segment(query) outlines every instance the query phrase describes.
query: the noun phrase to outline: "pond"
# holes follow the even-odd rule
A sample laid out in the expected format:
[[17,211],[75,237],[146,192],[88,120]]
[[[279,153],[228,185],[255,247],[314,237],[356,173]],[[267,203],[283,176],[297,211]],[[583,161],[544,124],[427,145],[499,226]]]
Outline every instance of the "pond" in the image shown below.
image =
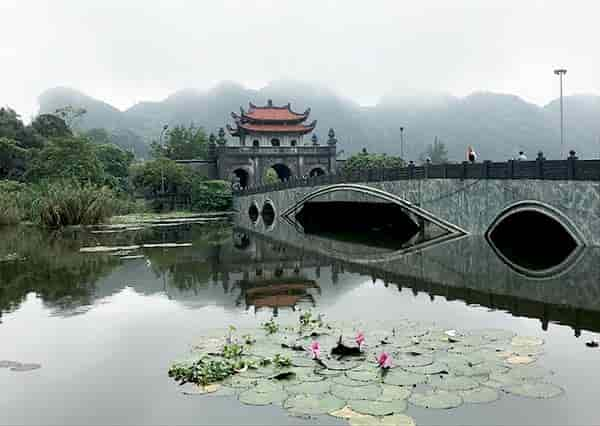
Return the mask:
[[[272,319],[282,324],[296,324],[301,312],[320,314],[330,323],[432,323],[451,334],[477,329],[502,329],[542,344],[534,364],[552,372],[551,380],[563,393],[550,399],[525,398],[500,390],[498,400],[485,404],[463,404],[457,408],[434,410],[408,403],[404,413],[421,425],[597,425],[597,385],[600,381],[600,349],[586,346],[586,342],[600,341],[600,249],[589,246],[551,276],[528,275],[506,263],[483,237],[465,237],[416,251],[392,249],[314,236],[295,239],[284,235],[266,237],[225,225],[190,225],[137,229],[120,232],[95,232],[76,230],[56,234],[25,227],[0,230],[0,361],[13,361],[0,367],[23,366],[22,371],[0,368],[0,424],[242,424],[349,424],[345,420],[331,416],[297,417],[278,405],[255,406],[243,404],[233,396],[185,395],[178,383],[167,375],[173,361],[187,357],[203,337],[234,325],[238,330],[255,329]],[[113,252],[81,253],[80,248],[95,246],[130,247]],[[192,245],[166,248],[160,245],[174,242]],[[367,341],[375,339],[365,331]]]

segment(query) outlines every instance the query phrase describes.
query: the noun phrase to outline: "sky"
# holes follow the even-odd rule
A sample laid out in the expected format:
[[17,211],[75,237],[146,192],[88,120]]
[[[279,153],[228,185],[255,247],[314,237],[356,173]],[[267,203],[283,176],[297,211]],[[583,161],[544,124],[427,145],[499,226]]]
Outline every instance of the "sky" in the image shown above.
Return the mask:
[[162,99],[177,90],[185,88],[208,89],[223,80],[232,80],[256,90],[273,80],[286,79],[320,83],[363,105],[374,105],[383,95],[443,92],[462,97],[478,90],[515,94],[531,102],[542,105],[557,97],[559,92],[558,77],[551,72],[557,67],[566,67],[565,94],[580,93],[600,94],[600,24],[600,2],[596,0],[555,1],[551,0],[338,0],[84,0],[0,0],[0,105],[10,105],[27,120],[37,112],[37,96],[46,89],[57,86],[71,87],[123,109],[141,101]]

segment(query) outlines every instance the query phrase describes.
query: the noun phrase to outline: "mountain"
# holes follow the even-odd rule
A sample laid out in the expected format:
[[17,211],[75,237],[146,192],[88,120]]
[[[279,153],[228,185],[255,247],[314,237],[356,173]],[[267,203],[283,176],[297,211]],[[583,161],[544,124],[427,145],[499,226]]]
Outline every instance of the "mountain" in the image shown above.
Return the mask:
[[[69,88],[50,89],[40,96],[40,113],[51,112],[66,105],[85,108],[88,112],[77,124],[83,130],[98,127],[106,128],[116,134],[126,133],[138,137],[147,144],[157,138],[163,125],[194,124],[202,126],[209,132],[215,132],[231,120],[230,112],[239,110],[240,106],[247,108],[248,102],[263,104],[270,98],[276,105],[291,102],[294,110],[301,111],[311,107],[311,119],[318,119],[317,133],[322,143],[326,138],[328,128],[333,127],[345,156],[358,151],[364,147],[373,152],[400,153],[400,126],[404,127],[405,155],[408,159],[416,159],[437,136],[447,145],[450,160],[463,161],[468,144],[473,146],[481,158],[499,161],[515,157],[519,150],[524,150],[531,159],[541,149],[548,158],[556,158],[560,153],[559,102],[553,101],[542,107],[527,102],[517,96],[486,92],[477,92],[463,98],[441,93],[388,93],[373,107],[363,107],[323,86],[311,83],[282,80],[273,82],[258,90],[248,89],[234,82],[223,82],[207,91],[187,89],[176,92],[160,102],[141,102],[124,111]],[[600,97],[591,95],[575,95],[564,98],[567,150],[575,148],[580,158],[598,157],[600,148]]]

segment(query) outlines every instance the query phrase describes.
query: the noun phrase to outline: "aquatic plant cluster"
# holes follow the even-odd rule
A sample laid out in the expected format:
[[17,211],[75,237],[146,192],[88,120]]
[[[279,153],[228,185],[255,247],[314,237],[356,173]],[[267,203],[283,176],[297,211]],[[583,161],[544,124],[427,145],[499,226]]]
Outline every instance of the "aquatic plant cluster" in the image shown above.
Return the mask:
[[303,416],[330,415],[347,419],[351,425],[415,425],[415,420],[404,414],[409,405],[431,409],[450,409],[466,404],[490,403],[499,399],[503,393],[530,398],[550,398],[562,395],[563,389],[549,382],[552,372],[536,364],[543,353],[543,340],[536,337],[517,336],[509,330],[487,329],[457,331],[426,323],[404,320],[393,323],[325,323],[320,315],[316,321],[310,314],[303,313],[298,324],[290,326],[276,325],[274,318],[265,326],[252,331],[245,330],[239,339],[231,329],[222,337],[217,334],[203,337],[190,358],[174,363],[169,372],[170,376],[181,383],[192,383],[193,391],[185,390],[185,394],[209,394],[215,396],[234,396],[245,405],[279,405],[293,415]]

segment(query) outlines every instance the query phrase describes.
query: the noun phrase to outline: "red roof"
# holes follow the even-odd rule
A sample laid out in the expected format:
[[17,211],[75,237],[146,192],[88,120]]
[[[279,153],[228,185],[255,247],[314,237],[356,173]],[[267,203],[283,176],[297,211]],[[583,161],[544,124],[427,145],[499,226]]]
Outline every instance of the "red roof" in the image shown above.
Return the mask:
[[271,120],[276,121],[295,121],[305,117],[305,114],[299,114],[289,110],[286,108],[260,108],[258,109],[251,109],[244,114],[245,117],[256,120],[265,120],[267,121]]
[[263,124],[241,123],[242,122],[235,123],[238,125],[237,129],[229,129],[233,133],[237,133],[239,129],[243,129],[248,132],[265,133],[296,133],[305,134],[310,132],[314,129],[316,125],[316,121],[314,121],[308,125],[296,124],[292,125],[278,124]]

